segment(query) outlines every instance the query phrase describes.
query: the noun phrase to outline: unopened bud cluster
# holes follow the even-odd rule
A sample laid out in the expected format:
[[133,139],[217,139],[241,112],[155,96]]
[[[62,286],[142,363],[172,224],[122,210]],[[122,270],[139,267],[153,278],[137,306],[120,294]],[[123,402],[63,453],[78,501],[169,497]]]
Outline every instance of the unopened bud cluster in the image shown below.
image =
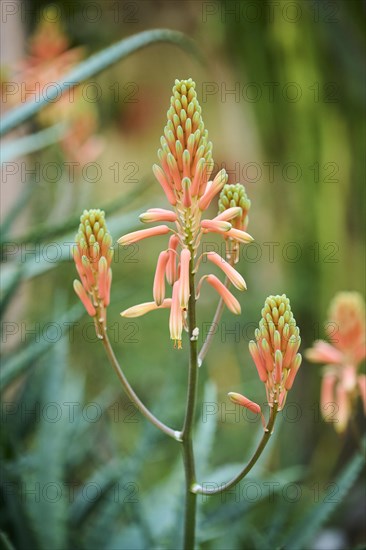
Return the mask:
[[277,405],[278,410],[282,409],[286,401],[287,393],[291,388],[298,370],[301,364],[301,355],[297,353],[301,342],[300,334],[291,310],[289,299],[284,295],[269,296],[265,302],[259,327],[255,332],[256,342],[252,341],[249,344],[249,349],[258,371],[259,377],[266,384],[267,399],[270,406]]
[[[230,211],[240,208],[239,214],[232,218],[231,222],[233,229],[241,231],[246,231],[249,221],[248,213],[252,202],[248,199],[245,188],[242,184],[238,183],[236,184],[226,184],[221,191],[218,204],[218,216],[221,220],[229,210]],[[239,259],[239,242],[232,236],[227,236],[224,234],[227,244],[226,256],[228,260],[233,259],[234,263],[237,263]]]
[[[73,255],[75,263],[80,279],[74,281],[74,288],[89,315],[95,318],[97,328],[106,323],[106,309],[109,304],[110,298],[110,291],[112,276],[112,272],[110,267],[113,256],[112,239],[105,222],[105,216],[104,212],[98,209],[85,210],[81,216],[78,232],[75,237],[76,244],[73,249]],[[99,329],[96,333],[100,334]]]

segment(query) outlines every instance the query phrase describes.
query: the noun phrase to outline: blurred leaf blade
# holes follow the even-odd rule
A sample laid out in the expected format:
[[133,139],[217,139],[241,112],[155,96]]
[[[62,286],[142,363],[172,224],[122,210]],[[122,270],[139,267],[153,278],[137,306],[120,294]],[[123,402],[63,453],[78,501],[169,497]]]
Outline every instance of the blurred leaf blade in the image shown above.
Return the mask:
[[[52,238],[59,237],[69,231],[74,231],[76,232],[80,222],[80,212],[76,215],[71,216],[67,220],[59,224],[52,226],[48,223],[43,223],[36,226],[27,233],[23,235],[11,239],[12,244],[26,243],[30,242],[34,243],[38,243]],[[138,185],[134,186],[132,190],[112,201],[100,206],[99,208],[105,211],[106,216],[109,216],[117,211],[126,207],[130,207],[133,200],[137,197],[141,197],[143,193],[151,187],[152,180],[148,179],[143,179]],[[2,236],[1,241],[2,246],[7,243]]]
[[1,163],[12,161],[22,156],[39,151],[47,147],[60,141],[65,134],[66,126],[62,123],[58,123],[58,124],[35,133],[15,140],[4,144],[2,148],[1,157]]
[[166,29],[154,29],[141,32],[118,42],[93,55],[84,61],[80,63],[73,69],[61,80],[54,84],[54,89],[39,101],[30,101],[23,105],[14,109],[4,116],[0,125],[0,135],[3,135],[15,128],[36,114],[46,105],[50,102],[55,100],[58,95],[71,88],[83,81],[97,74],[133,53],[143,48],[155,43],[163,42],[175,44],[196,57],[202,60],[202,57],[194,41],[183,33],[177,31]]
[[[50,339],[44,339],[40,341],[33,341],[21,350],[18,350],[9,357],[3,359],[0,371],[1,384],[2,392],[14,380],[25,372],[33,363],[37,359],[41,357],[55,346],[55,342]],[[81,304],[77,304],[66,313],[57,318],[59,326],[67,327],[67,323],[75,322],[83,315],[83,308]],[[62,331],[61,339],[64,339],[66,335],[66,331]]]
[[309,513],[302,516],[298,524],[293,527],[286,540],[281,547],[291,550],[296,550],[308,547],[314,537],[321,527],[327,520],[347,494],[355,482],[365,463],[365,459],[364,452],[357,452],[344,468],[338,477],[336,482],[339,497],[321,502],[316,506],[311,509]]

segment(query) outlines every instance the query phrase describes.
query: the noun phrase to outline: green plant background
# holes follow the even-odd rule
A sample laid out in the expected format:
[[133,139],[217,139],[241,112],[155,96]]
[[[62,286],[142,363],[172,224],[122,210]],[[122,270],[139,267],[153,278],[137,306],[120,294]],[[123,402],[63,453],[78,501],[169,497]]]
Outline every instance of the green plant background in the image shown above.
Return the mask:
[[[68,252],[82,209],[104,207],[114,241],[125,232],[139,228],[138,214],[149,207],[166,205],[161,189],[151,174],[175,77],[195,79],[205,122],[214,145],[214,160],[233,172],[230,183],[244,182],[251,204],[249,231],[259,245],[243,251],[238,268],[247,281],[248,291],[239,297],[243,315],[237,319],[225,311],[208,357],[201,369],[196,445],[200,481],[225,481],[249,456],[262,428],[249,417],[238,416],[226,398],[227,391],[237,391],[262,404],[266,397],[247,350],[267,294],[287,293],[302,334],[302,351],[323,336],[328,303],[338,290],[364,290],[364,149],[365,143],[363,2],[356,2],[185,2],[151,1],[119,3],[119,16],[103,2],[101,24],[79,23],[85,1],[74,1],[71,17],[66,2],[56,2],[66,15],[63,22],[73,45],[85,45],[88,56],[140,31],[159,28],[177,29],[196,41],[204,63],[189,42],[152,44],[90,78],[103,92],[97,106],[104,149],[98,161],[102,176],[94,184],[81,176],[70,182],[65,172],[57,182],[29,177],[18,183],[11,210],[3,219],[2,321],[4,350],[2,364],[2,487],[1,542],[6,549],[179,548],[182,528],[183,471],[178,447],[147,424],[122,393],[88,319],[71,288],[76,274]],[[253,473],[233,494],[199,502],[198,547],[206,549],[315,548],[324,529],[332,529],[349,549],[365,544],[364,496],[360,475],[363,461],[352,433],[337,434],[332,425],[322,422],[319,411],[321,368],[304,362],[271,442]],[[183,417],[187,372],[187,340],[180,351],[172,349],[166,310],[138,319],[122,319],[118,313],[131,305],[151,299],[153,275],[158,253],[166,243],[162,237],[126,249],[116,248],[108,323],[114,349],[138,394],[165,422],[179,429]],[[24,158],[29,165],[64,161],[59,147],[48,134],[48,145]],[[198,318],[201,340],[214,313],[217,297],[206,290],[199,301]],[[11,135],[8,155],[25,155],[15,133]],[[37,9],[25,19],[26,34],[33,33]],[[9,243],[23,252],[13,262]],[[27,126],[27,134],[41,130],[34,121]],[[126,102],[126,94],[134,89],[136,102]],[[39,336],[23,334],[28,327],[35,327]],[[72,416],[66,402],[78,403]],[[37,261],[26,251],[35,246]],[[2,179],[2,195],[10,192]],[[362,411],[356,413],[361,430]],[[19,331],[10,334],[14,322]],[[61,417],[51,421],[57,409]],[[220,247],[219,238],[209,242]],[[75,323],[72,332],[65,323]]]

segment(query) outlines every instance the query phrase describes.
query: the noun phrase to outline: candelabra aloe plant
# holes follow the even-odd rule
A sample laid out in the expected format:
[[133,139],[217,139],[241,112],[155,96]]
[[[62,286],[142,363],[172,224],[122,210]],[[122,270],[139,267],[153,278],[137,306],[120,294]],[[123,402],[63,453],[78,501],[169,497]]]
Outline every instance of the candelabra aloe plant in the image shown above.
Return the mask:
[[[139,219],[144,223],[160,222],[156,226],[124,235],[117,241],[124,246],[156,235],[169,235],[167,246],[158,256],[153,286],[153,300],[142,304],[133,305],[121,313],[125,317],[138,317],[156,309],[170,308],[169,328],[171,337],[177,350],[189,347],[188,384],[185,415],[182,430],[174,430],[156,418],[137,396],[127,380],[112,349],[106,330],[106,308],[109,302],[111,276],[110,265],[112,257],[111,238],[105,225],[103,212],[92,210],[83,213],[74,254],[77,269],[81,280],[74,283],[75,290],[85,306],[87,313],[94,318],[97,332],[106,350],[109,359],[129,397],[146,417],[158,428],[178,442],[182,446],[186,481],[185,526],[184,548],[193,549],[195,540],[196,499],[198,494],[214,494],[227,490],[241,480],[252,468],[260,456],[272,432],[277,412],[282,409],[301,362],[299,330],[291,311],[289,300],[285,295],[268,297],[262,311],[262,318],[255,334],[256,342],[250,342],[249,348],[261,380],[265,385],[270,412],[269,421],[265,421],[260,406],[241,394],[230,392],[231,401],[262,415],[264,433],[252,458],[233,479],[215,489],[207,489],[200,484],[196,477],[192,436],[197,398],[198,372],[211,343],[213,331],[210,332],[199,353],[198,346],[198,329],[196,321],[196,306],[203,286],[206,282],[218,292],[220,299],[214,319],[217,323],[225,304],[236,316],[241,313],[240,303],[229,289],[231,284],[240,291],[246,290],[246,282],[234,266],[238,262],[240,245],[251,242],[253,238],[246,232],[250,202],[242,184],[229,185],[226,171],[222,169],[210,180],[213,169],[212,146],[203,122],[194,82],[189,80],[176,80],[158,155],[160,164],[152,169],[172,208],[153,208],[142,214]],[[225,259],[215,252],[200,253],[200,243],[205,234],[211,232],[220,234],[226,241]],[[226,276],[224,283],[214,274],[205,274],[197,280],[203,256]],[[212,219],[202,217],[220,192],[218,212]],[[171,298],[166,296],[166,281],[172,288]],[[185,341],[184,332],[188,334]]]

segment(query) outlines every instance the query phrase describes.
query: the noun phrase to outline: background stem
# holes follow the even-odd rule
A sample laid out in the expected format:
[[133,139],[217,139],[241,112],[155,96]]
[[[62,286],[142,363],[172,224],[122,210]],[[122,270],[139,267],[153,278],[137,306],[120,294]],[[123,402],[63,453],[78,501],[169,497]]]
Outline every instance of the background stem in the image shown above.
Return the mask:
[[[206,338],[198,355],[198,366],[200,367],[212,343],[216,331],[215,329],[218,324],[220,320],[225,306],[224,302],[221,297],[216,310],[216,311]],[[234,258],[231,249],[227,255],[228,262],[232,267],[234,264]],[[228,289],[230,286],[230,281],[226,276],[224,284]]]
[[[200,367],[212,343],[215,332],[215,328],[219,322],[224,308],[224,302],[222,298],[220,298],[215,314],[210,327],[209,331],[200,351],[198,357],[198,364]],[[226,278],[225,285],[228,286],[227,281],[228,281]]]

